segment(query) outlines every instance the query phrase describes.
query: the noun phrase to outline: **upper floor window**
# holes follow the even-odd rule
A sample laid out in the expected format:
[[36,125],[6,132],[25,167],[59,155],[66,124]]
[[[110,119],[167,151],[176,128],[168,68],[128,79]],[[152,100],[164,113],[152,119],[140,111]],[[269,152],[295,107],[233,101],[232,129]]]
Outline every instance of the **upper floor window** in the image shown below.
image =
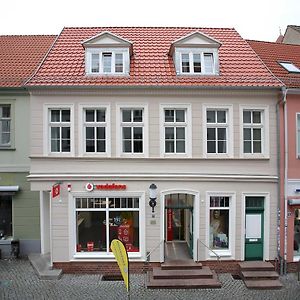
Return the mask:
[[85,153],[106,153],[107,143],[106,141],[107,137],[107,129],[106,108],[99,108],[95,109],[91,108],[85,108],[84,111],[84,129]]
[[144,153],[144,109],[140,108],[121,108],[121,124],[122,146],[122,153]]
[[11,105],[7,104],[2,105],[1,103],[0,108],[0,146],[11,146]]
[[213,53],[197,52],[191,51],[189,52],[182,52],[180,53],[180,57],[181,61],[180,66],[181,67],[180,72],[183,74],[214,74],[214,58]]
[[263,117],[263,111],[259,110],[244,110],[243,113],[243,152],[252,154],[257,153],[263,153],[263,134],[264,130]]
[[206,112],[206,119],[207,125],[206,123],[207,137],[206,141],[207,143],[207,153],[228,153],[228,114],[227,110],[219,109],[221,110],[216,110],[208,109]]
[[49,133],[50,141],[50,153],[66,153],[71,152],[71,113],[70,109],[65,109],[55,108],[53,109],[49,109],[49,127],[50,135]]
[[164,108],[164,145],[165,153],[186,153],[186,136],[187,126],[186,109],[174,109]]
[[124,55],[121,51],[120,53],[114,52],[101,52],[99,53],[92,53],[91,56],[91,73],[100,74],[98,73],[109,74],[120,74],[124,73]]
[[184,48],[180,49],[176,49],[175,53],[176,67],[177,74],[201,75],[214,75],[218,73],[217,62],[218,58],[216,49],[187,49]]

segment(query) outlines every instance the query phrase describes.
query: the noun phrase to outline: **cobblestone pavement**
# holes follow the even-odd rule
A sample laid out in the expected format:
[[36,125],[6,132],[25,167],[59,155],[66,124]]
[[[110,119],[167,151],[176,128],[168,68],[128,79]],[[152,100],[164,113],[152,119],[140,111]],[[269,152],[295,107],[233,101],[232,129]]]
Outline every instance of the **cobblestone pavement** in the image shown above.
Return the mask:
[[[114,299],[118,300],[127,299],[125,288],[123,282],[119,281],[101,281],[101,275],[74,275],[64,274],[60,280],[51,281],[47,280],[39,280],[28,260],[23,259],[17,260],[3,260],[0,260],[0,300],[13,299],[21,300],[44,299],[69,299],[73,300],[80,299],[103,299],[107,300]],[[300,284],[295,274],[289,274],[280,278],[281,282],[284,284],[284,288],[280,290],[270,290],[266,291],[248,290],[244,285],[242,281],[233,279],[230,274],[220,274],[219,279],[222,284],[222,289],[216,289],[170,290],[147,290],[144,286],[144,275],[131,275],[131,300],[135,299],[138,300],[145,299],[149,300],[164,299],[176,300],[183,299],[214,299],[218,300],[223,299],[260,299],[267,300],[282,299],[300,300]]]

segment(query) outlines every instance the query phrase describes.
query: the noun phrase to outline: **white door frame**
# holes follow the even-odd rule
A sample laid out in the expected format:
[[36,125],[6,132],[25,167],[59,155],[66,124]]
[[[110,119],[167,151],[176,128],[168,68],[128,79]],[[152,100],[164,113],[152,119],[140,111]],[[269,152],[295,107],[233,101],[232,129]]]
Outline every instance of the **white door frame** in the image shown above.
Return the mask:
[[[165,196],[171,194],[189,194],[194,196],[193,207],[193,260],[196,261],[198,260],[198,251],[197,242],[199,238],[199,226],[200,219],[199,221],[200,209],[200,193],[196,191],[185,189],[171,189],[169,190],[165,190],[160,192],[160,204],[161,202],[160,209],[161,212],[160,217],[161,221],[160,226],[160,241],[164,240],[164,242],[166,238],[165,231]],[[163,242],[160,247],[160,263],[164,262],[165,249],[164,244]]]

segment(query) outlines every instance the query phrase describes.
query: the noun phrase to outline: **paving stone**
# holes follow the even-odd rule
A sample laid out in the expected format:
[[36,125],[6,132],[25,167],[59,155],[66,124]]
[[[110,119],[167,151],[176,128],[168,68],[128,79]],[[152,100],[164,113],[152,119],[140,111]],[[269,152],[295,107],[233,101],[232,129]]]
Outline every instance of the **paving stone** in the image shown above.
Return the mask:
[[[116,300],[128,300],[123,282],[119,281],[101,281],[101,275],[81,275],[63,274],[60,280],[40,280],[27,259],[13,259],[9,260],[3,259],[0,262],[0,300],[60,300],[91,300],[95,299]],[[216,300],[227,299],[233,300],[238,299],[253,300],[272,300],[276,299],[285,300],[289,300],[300,299],[300,285],[295,274],[289,274],[285,276],[281,276],[280,280],[284,287],[280,290],[248,290],[245,286],[242,280],[234,280],[230,274],[219,274],[218,278],[222,285],[221,289],[217,289],[165,290],[160,289],[154,290],[149,290],[145,288],[145,277],[142,275],[130,275],[131,285],[131,300],[180,300],[184,299],[193,300]]]

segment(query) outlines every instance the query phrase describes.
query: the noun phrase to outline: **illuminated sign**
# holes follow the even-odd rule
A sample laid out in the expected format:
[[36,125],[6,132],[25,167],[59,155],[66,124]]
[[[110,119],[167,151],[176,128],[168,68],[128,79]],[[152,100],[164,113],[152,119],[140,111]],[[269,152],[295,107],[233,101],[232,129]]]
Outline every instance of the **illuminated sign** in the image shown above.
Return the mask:
[[107,183],[105,184],[96,184],[88,183],[85,185],[85,189],[90,192],[94,190],[94,189],[99,190],[124,190],[128,187],[124,184]]

